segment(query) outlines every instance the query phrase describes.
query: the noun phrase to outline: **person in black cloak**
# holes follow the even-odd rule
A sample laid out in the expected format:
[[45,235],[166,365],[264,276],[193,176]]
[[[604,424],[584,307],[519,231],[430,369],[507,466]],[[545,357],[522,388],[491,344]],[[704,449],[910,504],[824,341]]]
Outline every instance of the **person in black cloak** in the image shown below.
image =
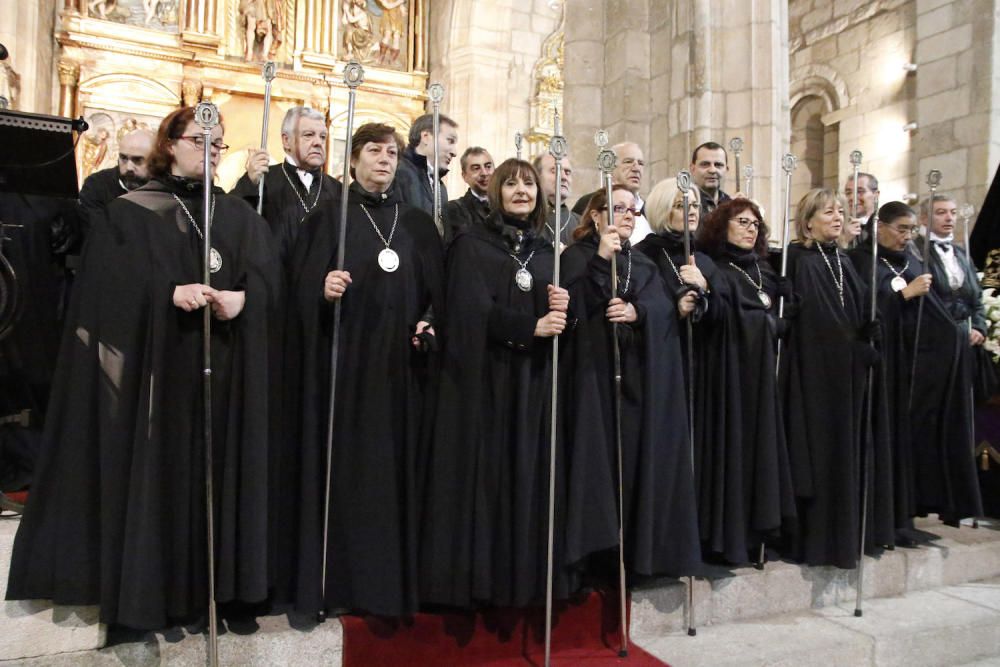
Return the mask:
[[880,342],[879,322],[869,322],[869,301],[864,284],[838,242],[844,227],[846,203],[842,196],[832,190],[817,188],[803,196],[796,209],[796,230],[799,241],[788,248],[788,277],[795,295],[797,316],[790,321],[781,372],[785,398],[786,433],[800,525],[789,555],[810,565],[831,565],[846,569],[856,568],[859,554],[863,464],[870,462],[866,550],[894,542],[891,453],[885,420],[885,398],[882,381],[875,382],[872,398],[873,433],[867,433],[866,402],[868,370],[879,362],[879,354],[870,341]]
[[[322,206],[305,221],[292,256],[285,353],[287,432],[280,473],[288,492],[277,512],[286,519],[283,532],[276,536],[286,565],[277,592],[278,601],[292,601],[300,611],[349,610],[385,616],[403,616],[416,611],[418,448],[424,426],[427,354],[424,349],[434,340],[429,313],[441,314],[443,267],[441,242],[429,214],[400,201],[393,186],[402,143],[393,127],[371,122],[357,128],[352,139],[351,170],[343,271],[336,269],[340,208]],[[342,299],[332,460],[326,455],[330,389],[333,302]],[[331,476],[329,526],[323,526],[327,465]],[[325,591],[321,586],[323,558],[328,563]],[[328,552],[323,554],[323,535],[328,530]]]
[[[212,404],[216,601],[257,603],[267,598],[267,455],[268,413],[267,322],[276,294],[277,263],[268,244],[266,223],[242,201],[218,191],[212,203],[212,285],[201,284],[203,168],[204,139],[190,106],[169,114],[160,126],[150,164],[150,183],[109,203],[106,218],[94,226],[68,315],[36,479],[14,546],[7,599],[51,599],[58,604],[99,605],[102,622],[150,630],[196,619],[207,611],[208,590],[203,423],[203,308],[212,308]],[[212,164],[224,149],[221,123],[212,131]]]
[[[930,290],[932,274],[920,274],[920,264],[907,249],[909,241],[917,229],[915,212],[901,202],[895,201],[883,205],[878,212],[877,308],[882,330],[880,377],[884,383],[887,407],[886,423],[891,445],[892,469],[892,500],[896,546],[915,546],[907,531],[913,528],[912,518],[916,515],[915,487],[909,405],[913,336],[919,299]],[[872,251],[870,239],[866,239],[849,254],[860,278],[867,283],[872,278]]]
[[[628,242],[634,227],[635,197],[624,185],[613,185],[611,225],[606,191],[592,195],[561,261],[576,325],[566,345],[570,379],[566,391],[569,469],[567,519],[567,563],[579,563],[588,556],[596,557],[590,565],[595,574],[617,576],[617,554],[599,553],[618,546],[618,459],[614,403],[616,399],[612,326],[617,326],[622,380],[621,421],[622,508],[625,567],[630,574],[684,576],[698,572],[701,562],[679,334],[672,292],[668,295],[656,265],[643,254],[635,252]],[[617,252],[618,295],[612,300],[610,259]]]
[[[551,338],[565,331],[569,296],[565,289],[552,287],[553,249],[541,235],[545,209],[538,187],[538,175],[527,161],[508,159],[496,169],[489,187],[491,213],[484,225],[471,226],[458,234],[450,246],[447,263],[446,317],[443,326],[444,355],[422,522],[420,570],[421,601],[466,608],[477,604],[521,607],[541,602],[545,596],[548,511],[552,353]],[[560,450],[555,470],[557,489],[554,597],[566,597],[570,586],[562,542],[565,460]]]
[[[726,281],[713,261],[697,249],[694,237],[700,220],[700,200],[696,197],[690,198],[688,219],[692,240],[693,261],[684,257],[684,210],[682,194],[671,181],[664,180],[655,186],[646,200],[646,212],[653,232],[634,247],[655,262],[666,283],[668,295],[675,299],[687,392],[694,391],[694,456],[699,528],[704,555],[733,563],[745,563],[748,555],[743,507],[742,461],[740,448],[731,445],[739,442],[742,425],[736,341],[727,316],[729,298]],[[692,319],[694,381],[687,377],[688,328],[685,324],[686,317]]]
[[[753,553],[762,542],[775,543],[793,528],[796,512],[776,374],[776,355],[778,338],[786,322],[777,318],[778,298],[783,294],[790,301],[791,292],[768,264],[768,229],[756,204],[750,200],[739,198],[722,202],[699,227],[698,246],[713,258],[719,270],[718,286],[730,297],[723,302],[734,339],[740,391],[741,422],[738,440],[727,442],[728,449],[738,448],[742,459],[743,485],[742,515],[747,544]],[[759,559],[755,552],[751,560]]]
[[79,193],[80,246],[86,237],[93,222],[101,218],[110,202],[124,194],[144,185],[149,180],[148,159],[155,143],[155,133],[147,129],[136,129],[122,136],[118,145],[118,165],[95,172],[84,180]]
[[320,205],[334,207],[340,196],[340,184],[324,172],[328,133],[325,114],[308,107],[296,106],[286,112],[281,128],[281,138],[285,157],[281,164],[269,167],[270,156],[266,150],[251,150],[247,160],[246,172],[238,181],[230,193],[242,198],[255,208],[258,202],[260,178],[264,178],[264,202],[262,214],[269,224],[278,254],[283,264],[288,262],[305,217]]

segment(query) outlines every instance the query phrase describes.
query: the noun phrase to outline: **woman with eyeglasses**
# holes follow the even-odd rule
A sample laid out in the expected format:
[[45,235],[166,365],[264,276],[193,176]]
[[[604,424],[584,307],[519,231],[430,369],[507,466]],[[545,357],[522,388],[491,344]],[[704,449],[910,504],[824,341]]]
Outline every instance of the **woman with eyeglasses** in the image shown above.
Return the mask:
[[[552,338],[566,331],[569,293],[552,285],[554,255],[552,245],[544,238],[545,208],[537,174],[529,162],[510,158],[497,167],[489,184],[490,217],[458,233],[448,248],[442,369],[428,468],[420,547],[420,586],[422,602],[461,607],[488,605],[520,607],[544,602],[546,585],[552,360]],[[557,493],[554,596],[561,599],[569,594],[569,580],[561,564],[565,457],[559,451],[556,460]]]
[[872,433],[866,430],[868,371],[878,364],[879,324],[870,322],[867,292],[856,270],[838,243],[844,224],[846,203],[841,195],[829,189],[812,189],[798,203],[795,220],[798,242],[788,250],[788,277],[798,301],[797,316],[791,321],[781,365],[786,401],[786,430],[799,516],[797,539],[788,547],[788,554],[810,565],[829,565],[849,569],[858,565],[863,471],[867,466],[868,494],[866,532],[866,550],[893,543],[890,446],[884,421],[885,399],[880,373],[875,373],[870,404],[873,410]]
[[[692,259],[684,256],[684,207],[682,194],[671,181],[664,180],[655,186],[646,200],[646,212],[654,233],[649,234],[635,248],[656,264],[667,287],[667,293],[676,303],[675,317],[679,325],[686,392],[693,392],[694,423],[693,427],[695,475],[701,540],[705,555],[733,563],[746,562],[748,552],[744,527],[742,491],[742,459],[740,450],[727,444],[738,440],[742,424],[738,416],[740,401],[736,345],[733,332],[726,317],[729,298],[727,283],[710,257],[699,251],[695,236],[698,230],[700,203],[697,197],[690,197],[688,219],[691,236]],[[693,345],[693,379],[688,377],[687,348]],[[687,318],[691,320],[692,340],[688,340]]]
[[[908,246],[918,228],[916,213],[902,202],[889,202],[879,209],[877,279],[877,306],[882,327],[881,364],[888,400],[888,428],[892,443],[894,519],[897,546],[915,546],[914,534],[910,530],[913,516],[937,512],[943,521],[956,525],[961,518],[981,514],[974,460],[970,453],[971,379],[966,357],[970,349],[965,322],[956,323],[944,302],[934,293],[932,273],[923,273],[922,260]],[[863,280],[871,280],[871,242],[864,242],[851,255]],[[914,342],[920,343],[916,364],[917,376],[912,378]],[[916,326],[923,301],[918,341]]]
[[[673,298],[666,293],[656,264],[630,246],[636,212],[634,195],[622,185],[614,185],[610,208],[605,189],[593,194],[573,234],[573,242],[562,254],[562,275],[571,296],[571,315],[577,323],[567,342],[566,414],[569,470],[567,555],[570,561],[601,577],[617,574],[618,518],[618,468],[617,429],[621,432],[624,541],[625,566],[630,575],[690,575],[701,565],[678,328]],[[615,378],[613,328],[617,328],[621,376],[621,421],[615,425]],[[611,259],[616,255],[617,293],[612,299]]]
[[724,202],[701,224],[698,236],[699,247],[713,258],[719,270],[720,287],[724,286],[729,297],[725,302],[725,314],[735,342],[735,360],[740,396],[738,416],[741,428],[726,441],[727,451],[738,452],[742,462],[742,517],[750,561],[760,559],[759,545],[777,543],[793,528],[795,508],[779,393],[775,374],[778,337],[785,325],[777,316],[779,297],[790,297],[790,292],[768,263],[768,229],[756,204],[751,200],[739,198]]
[[[219,603],[264,601],[268,594],[268,512],[269,318],[278,295],[277,262],[270,248],[267,224],[243,201],[212,188],[210,284],[202,282],[204,138],[190,107],[169,114],[160,125],[149,164],[152,181],[110,203],[105,217],[94,225],[77,279],[60,358],[35,485],[15,543],[7,597],[13,599],[47,598],[59,604],[99,605],[102,622],[147,630],[195,621],[206,613],[208,591],[203,420],[203,313],[210,309],[216,599]],[[211,165],[216,166],[223,148],[223,124],[212,129]]]

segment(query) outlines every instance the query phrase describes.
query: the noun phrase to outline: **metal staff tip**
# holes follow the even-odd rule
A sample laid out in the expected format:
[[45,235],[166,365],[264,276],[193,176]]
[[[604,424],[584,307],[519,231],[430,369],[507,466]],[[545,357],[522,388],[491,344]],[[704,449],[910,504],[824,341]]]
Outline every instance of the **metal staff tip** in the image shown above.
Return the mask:
[[744,174],[745,178],[752,178],[754,175],[754,170],[752,166],[753,165],[746,165],[744,168]]
[[565,137],[560,134],[556,134],[550,139],[549,152],[556,161],[560,161],[568,155],[568,145]]
[[343,78],[345,85],[353,89],[361,85],[364,80],[364,70],[362,66],[359,62],[352,60],[345,65]]
[[609,137],[607,131],[602,128],[595,133],[594,138],[594,142],[597,147],[603,148],[607,145],[609,141]]
[[850,154],[850,162],[853,166],[857,167],[861,165],[863,156],[861,150],[853,150]]
[[439,83],[434,83],[429,86],[428,91],[429,100],[434,104],[440,104],[444,95],[444,86]]
[[617,163],[617,158],[613,150],[602,148],[598,155],[597,162],[598,166],[603,173],[610,174],[614,169]]
[[683,170],[677,173],[676,180],[677,188],[683,193],[687,193],[691,186],[691,176],[690,172],[686,170]]
[[521,132],[517,131],[514,136],[514,142],[517,153],[520,155],[522,150],[523,140],[523,136]]
[[928,172],[926,180],[927,185],[933,190],[939,186],[942,179],[942,175],[941,170],[933,169]]
[[970,203],[963,203],[959,209],[959,215],[966,221],[972,218],[975,213],[975,207]]
[[262,76],[265,82],[271,82],[276,76],[276,72],[277,70],[275,61],[268,61],[264,63],[262,70]]
[[786,153],[782,158],[782,163],[781,161],[782,169],[788,174],[794,171],[797,165],[797,157],[790,153]]
[[215,104],[208,102],[200,102],[195,108],[195,122],[204,130],[210,130],[219,124],[219,111]]
[[734,137],[730,142],[730,147],[733,152],[738,154],[742,151],[744,144],[743,138],[738,137]]

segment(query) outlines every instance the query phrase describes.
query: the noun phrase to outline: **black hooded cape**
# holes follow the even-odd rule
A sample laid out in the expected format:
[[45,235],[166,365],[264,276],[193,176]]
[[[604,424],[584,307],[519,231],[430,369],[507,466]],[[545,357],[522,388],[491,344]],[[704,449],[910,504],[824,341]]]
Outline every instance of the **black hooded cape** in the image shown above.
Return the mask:
[[[275,536],[287,564],[278,583],[278,599],[290,598],[299,610],[351,609],[389,616],[405,615],[416,610],[417,460],[424,415],[426,355],[410,344],[415,327],[433,305],[439,313],[443,265],[440,240],[428,215],[398,200],[391,189],[385,195],[366,192],[356,182],[350,188],[344,267],[352,277],[342,303],[331,470],[331,490],[326,590],[321,598],[326,460],[333,304],[324,300],[323,287],[326,274],[336,268],[340,209],[323,205],[305,221],[294,251],[289,286],[285,355],[287,428],[279,471],[287,492],[277,510],[283,518],[283,532]],[[382,271],[376,259],[385,246],[362,209],[364,207],[388,241],[398,209],[398,221],[389,245],[399,254],[399,268],[394,272]]]
[[[831,565],[847,569],[856,567],[859,554],[863,466],[869,461],[867,513],[869,541],[865,548],[894,543],[891,448],[886,426],[885,398],[879,373],[872,394],[873,433],[867,432],[866,408],[868,369],[875,367],[880,356],[861,335],[869,316],[869,298],[853,264],[836,243],[807,245],[793,244],[788,249],[788,276],[795,293],[799,313],[791,322],[781,363],[785,395],[786,435],[800,522],[793,556],[811,565]],[[843,276],[843,303],[834,282]]]
[[[548,312],[547,287],[553,279],[553,247],[522,224],[493,212],[484,225],[474,225],[460,232],[448,249],[446,315],[442,328],[444,353],[423,515],[420,566],[421,601],[463,607],[481,604],[524,606],[545,600],[548,488],[549,473],[552,339],[534,337],[537,320]],[[564,562],[560,526],[564,526],[564,455],[558,450],[556,461],[557,494],[554,596],[567,596],[569,582],[560,563]],[[530,291],[524,292],[514,283],[519,264],[511,255],[526,263],[534,281]]]
[[[731,317],[731,298],[727,282],[714,262],[704,253],[693,251],[696,264],[708,283],[708,291],[692,316],[694,381],[688,377],[687,351],[691,344],[686,321],[679,319],[675,307],[672,314],[680,331],[682,358],[687,391],[694,390],[694,461],[700,536],[705,554],[717,554],[730,563],[746,563],[748,552],[744,516],[742,451],[739,445],[742,426],[738,349]],[[661,234],[650,234],[635,248],[655,262],[675,303],[685,294],[678,271],[685,261],[682,234],[668,230]]]
[[[673,299],[666,291],[657,267],[644,255],[631,249],[626,241],[617,260],[619,296],[635,307],[639,318],[634,323],[617,325],[622,379],[621,402],[622,492],[626,568],[636,574],[684,576],[698,572],[701,563],[680,341]],[[618,546],[618,463],[614,410],[615,392],[612,325],[605,316],[611,293],[611,263],[599,256],[597,236],[592,233],[575,242],[562,255],[562,275],[571,296],[571,310],[577,324],[566,345],[570,379],[566,384],[567,455],[569,463],[567,522],[567,560],[574,564],[593,552]]]
[[[201,282],[201,240],[173,195],[181,197],[196,220],[201,220],[201,184],[154,181],[108,205],[107,217],[93,227],[67,319],[36,481],[15,543],[7,599],[49,598],[60,604],[100,604],[102,621],[145,629],[162,627],[198,617],[207,607],[206,528],[204,474],[202,364],[202,311],[187,313],[174,306],[172,299],[175,286]],[[246,303],[240,315],[229,322],[212,321],[213,443],[217,601],[259,602],[267,598],[267,454],[268,414],[267,321],[275,298],[277,266],[270,249],[265,223],[239,199],[217,193],[212,243],[224,260],[211,285],[219,289],[246,291]]]

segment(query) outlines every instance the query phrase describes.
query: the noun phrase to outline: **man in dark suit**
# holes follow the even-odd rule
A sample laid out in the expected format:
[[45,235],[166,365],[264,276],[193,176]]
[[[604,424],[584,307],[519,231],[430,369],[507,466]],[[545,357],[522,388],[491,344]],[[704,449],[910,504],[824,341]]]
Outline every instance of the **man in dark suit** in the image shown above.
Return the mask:
[[448,202],[444,210],[445,242],[450,241],[460,229],[476,224],[482,224],[490,213],[487,191],[494,169],[493,159],[486,149],[478,146],[473,146],[465,150],[460,159],[462,177],[469,187],[462,197]]

